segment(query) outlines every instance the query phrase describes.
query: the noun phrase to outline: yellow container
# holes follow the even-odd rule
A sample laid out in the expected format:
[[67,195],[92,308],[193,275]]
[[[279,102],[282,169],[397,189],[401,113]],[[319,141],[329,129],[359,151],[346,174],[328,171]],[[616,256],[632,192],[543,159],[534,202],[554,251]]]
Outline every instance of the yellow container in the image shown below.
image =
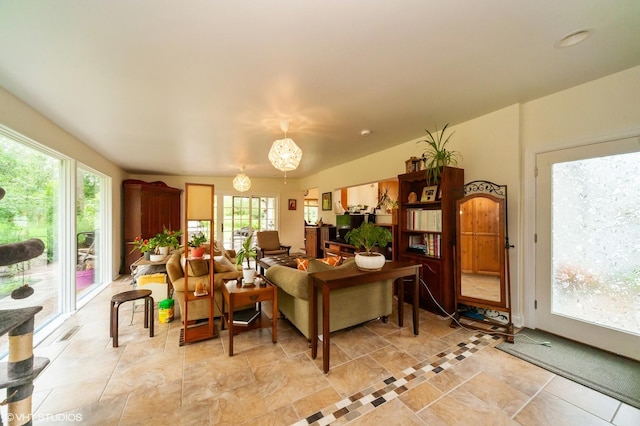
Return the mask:
[[174,301],[171,299],[166,299],[158,303],[158,318],[160,323],[167,323],[171,322],[174,318]]

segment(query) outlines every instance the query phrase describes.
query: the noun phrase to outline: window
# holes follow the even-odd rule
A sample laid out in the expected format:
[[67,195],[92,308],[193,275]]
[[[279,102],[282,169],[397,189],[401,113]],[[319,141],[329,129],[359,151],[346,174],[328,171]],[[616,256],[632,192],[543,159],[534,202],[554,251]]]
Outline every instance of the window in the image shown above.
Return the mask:
[[307,223],[315,224],[318,219],[318,212],[319,212],[318,208],[319,204],[318,203],[318,199],[304,199],[304,203],[303,208],[304,218]]
[[271,230],[276,230],[276,198],[272,197],[250,196],[233,196],[225,195],[223,198],[222,220],[223,228],[223,245],[227,248],[238,250],[248,234],[252,231]]
[[[0,268],[0,309],[14,309],[30,306],[43,306],[42,310],[35,317],[35,332],[34,341],[38,342],[38,331],[64,314],[74,311],[78,301],[109,278],[111,261],[101,254],[110,253],[109,243],[100,238],[100,234],[110,235],[111,227],[108,214],[109,207],[105,194],[110,193],[110,179],[83,166],[77,166],[75,161],[49,149],[7,128],[0,126],[0,184],[6,193],[0,204],[0,244],[14,243],[38,237],[44,244],[45,248],[42,254],[33,259]],[[11,298],[11,292],[25,284],[34,290],[32,295],[23,299]],[[8,336],[0,338],[0,359],[7,354]]]

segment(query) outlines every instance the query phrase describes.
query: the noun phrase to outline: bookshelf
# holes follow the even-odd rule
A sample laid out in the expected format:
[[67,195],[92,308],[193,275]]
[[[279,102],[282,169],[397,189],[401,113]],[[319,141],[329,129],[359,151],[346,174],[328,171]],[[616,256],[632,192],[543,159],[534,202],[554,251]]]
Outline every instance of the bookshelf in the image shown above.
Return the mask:
[[[445,167],[441,173],[438,184],[432,181],[427,182],[424,170],[399,175],[399,217],[397,245],[397,255],[400,260],[409,260],[422,264],[422,278],[438,303],[450,314],[455,310],[455,250],[455,201],[463,196],[464,178],[464,170],[459,168]],[[419,303],[420,307],[438,314],[443,314],[422,284],[419,290]],[[420,201],[425,188],[437,186],[436,197],[431,201]],[[412,302],[412,288],[405,288],[405,299]]]

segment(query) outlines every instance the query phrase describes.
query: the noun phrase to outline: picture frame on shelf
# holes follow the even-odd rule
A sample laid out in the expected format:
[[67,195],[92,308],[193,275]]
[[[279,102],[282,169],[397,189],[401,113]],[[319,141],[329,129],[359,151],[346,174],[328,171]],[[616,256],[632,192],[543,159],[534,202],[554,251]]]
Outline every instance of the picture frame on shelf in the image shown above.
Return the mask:
[[325,211],[332,210],[332,193],[330,192],[325,192],[327,193],[322,193],[322,210]]
[[438,193],[438,187],[439,186],[436,185],[432,186],[427,186],[423,188],[423,190],[420,201],[423,202],[431,202],[436,201],[436,200]]
[[296,210],[297,208],[297,200],[295,199],[288,199],[288,210]]

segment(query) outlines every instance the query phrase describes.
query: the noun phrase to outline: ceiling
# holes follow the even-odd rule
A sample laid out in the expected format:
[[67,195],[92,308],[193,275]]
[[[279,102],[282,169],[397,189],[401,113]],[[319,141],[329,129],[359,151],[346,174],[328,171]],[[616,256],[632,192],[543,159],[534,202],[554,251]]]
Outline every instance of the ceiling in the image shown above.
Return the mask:
[[[459,123],[513,104],[527,101],[611,74],[640,64],[640,0],[547,0],[525,1],[501,0],[404,0],[327,0],[320,2],[293,0],[249,1],[171,0],[57,1],[7,0],[0,1],[0,85],[128,172],[188,175],[233,176],[244,166],[249,177],[282,176],[266,160],[272,142],[283,137],[280,122],[289,121],[289,134],[304,151],[300,167],[287,175],[296,178],[423,136],[425,128]],[[564,36],[579,29],[592,29],[592,37],[573,47],[557,48],[553,45]],[[363,128],[371,130],[370,136],[360,136]]]

